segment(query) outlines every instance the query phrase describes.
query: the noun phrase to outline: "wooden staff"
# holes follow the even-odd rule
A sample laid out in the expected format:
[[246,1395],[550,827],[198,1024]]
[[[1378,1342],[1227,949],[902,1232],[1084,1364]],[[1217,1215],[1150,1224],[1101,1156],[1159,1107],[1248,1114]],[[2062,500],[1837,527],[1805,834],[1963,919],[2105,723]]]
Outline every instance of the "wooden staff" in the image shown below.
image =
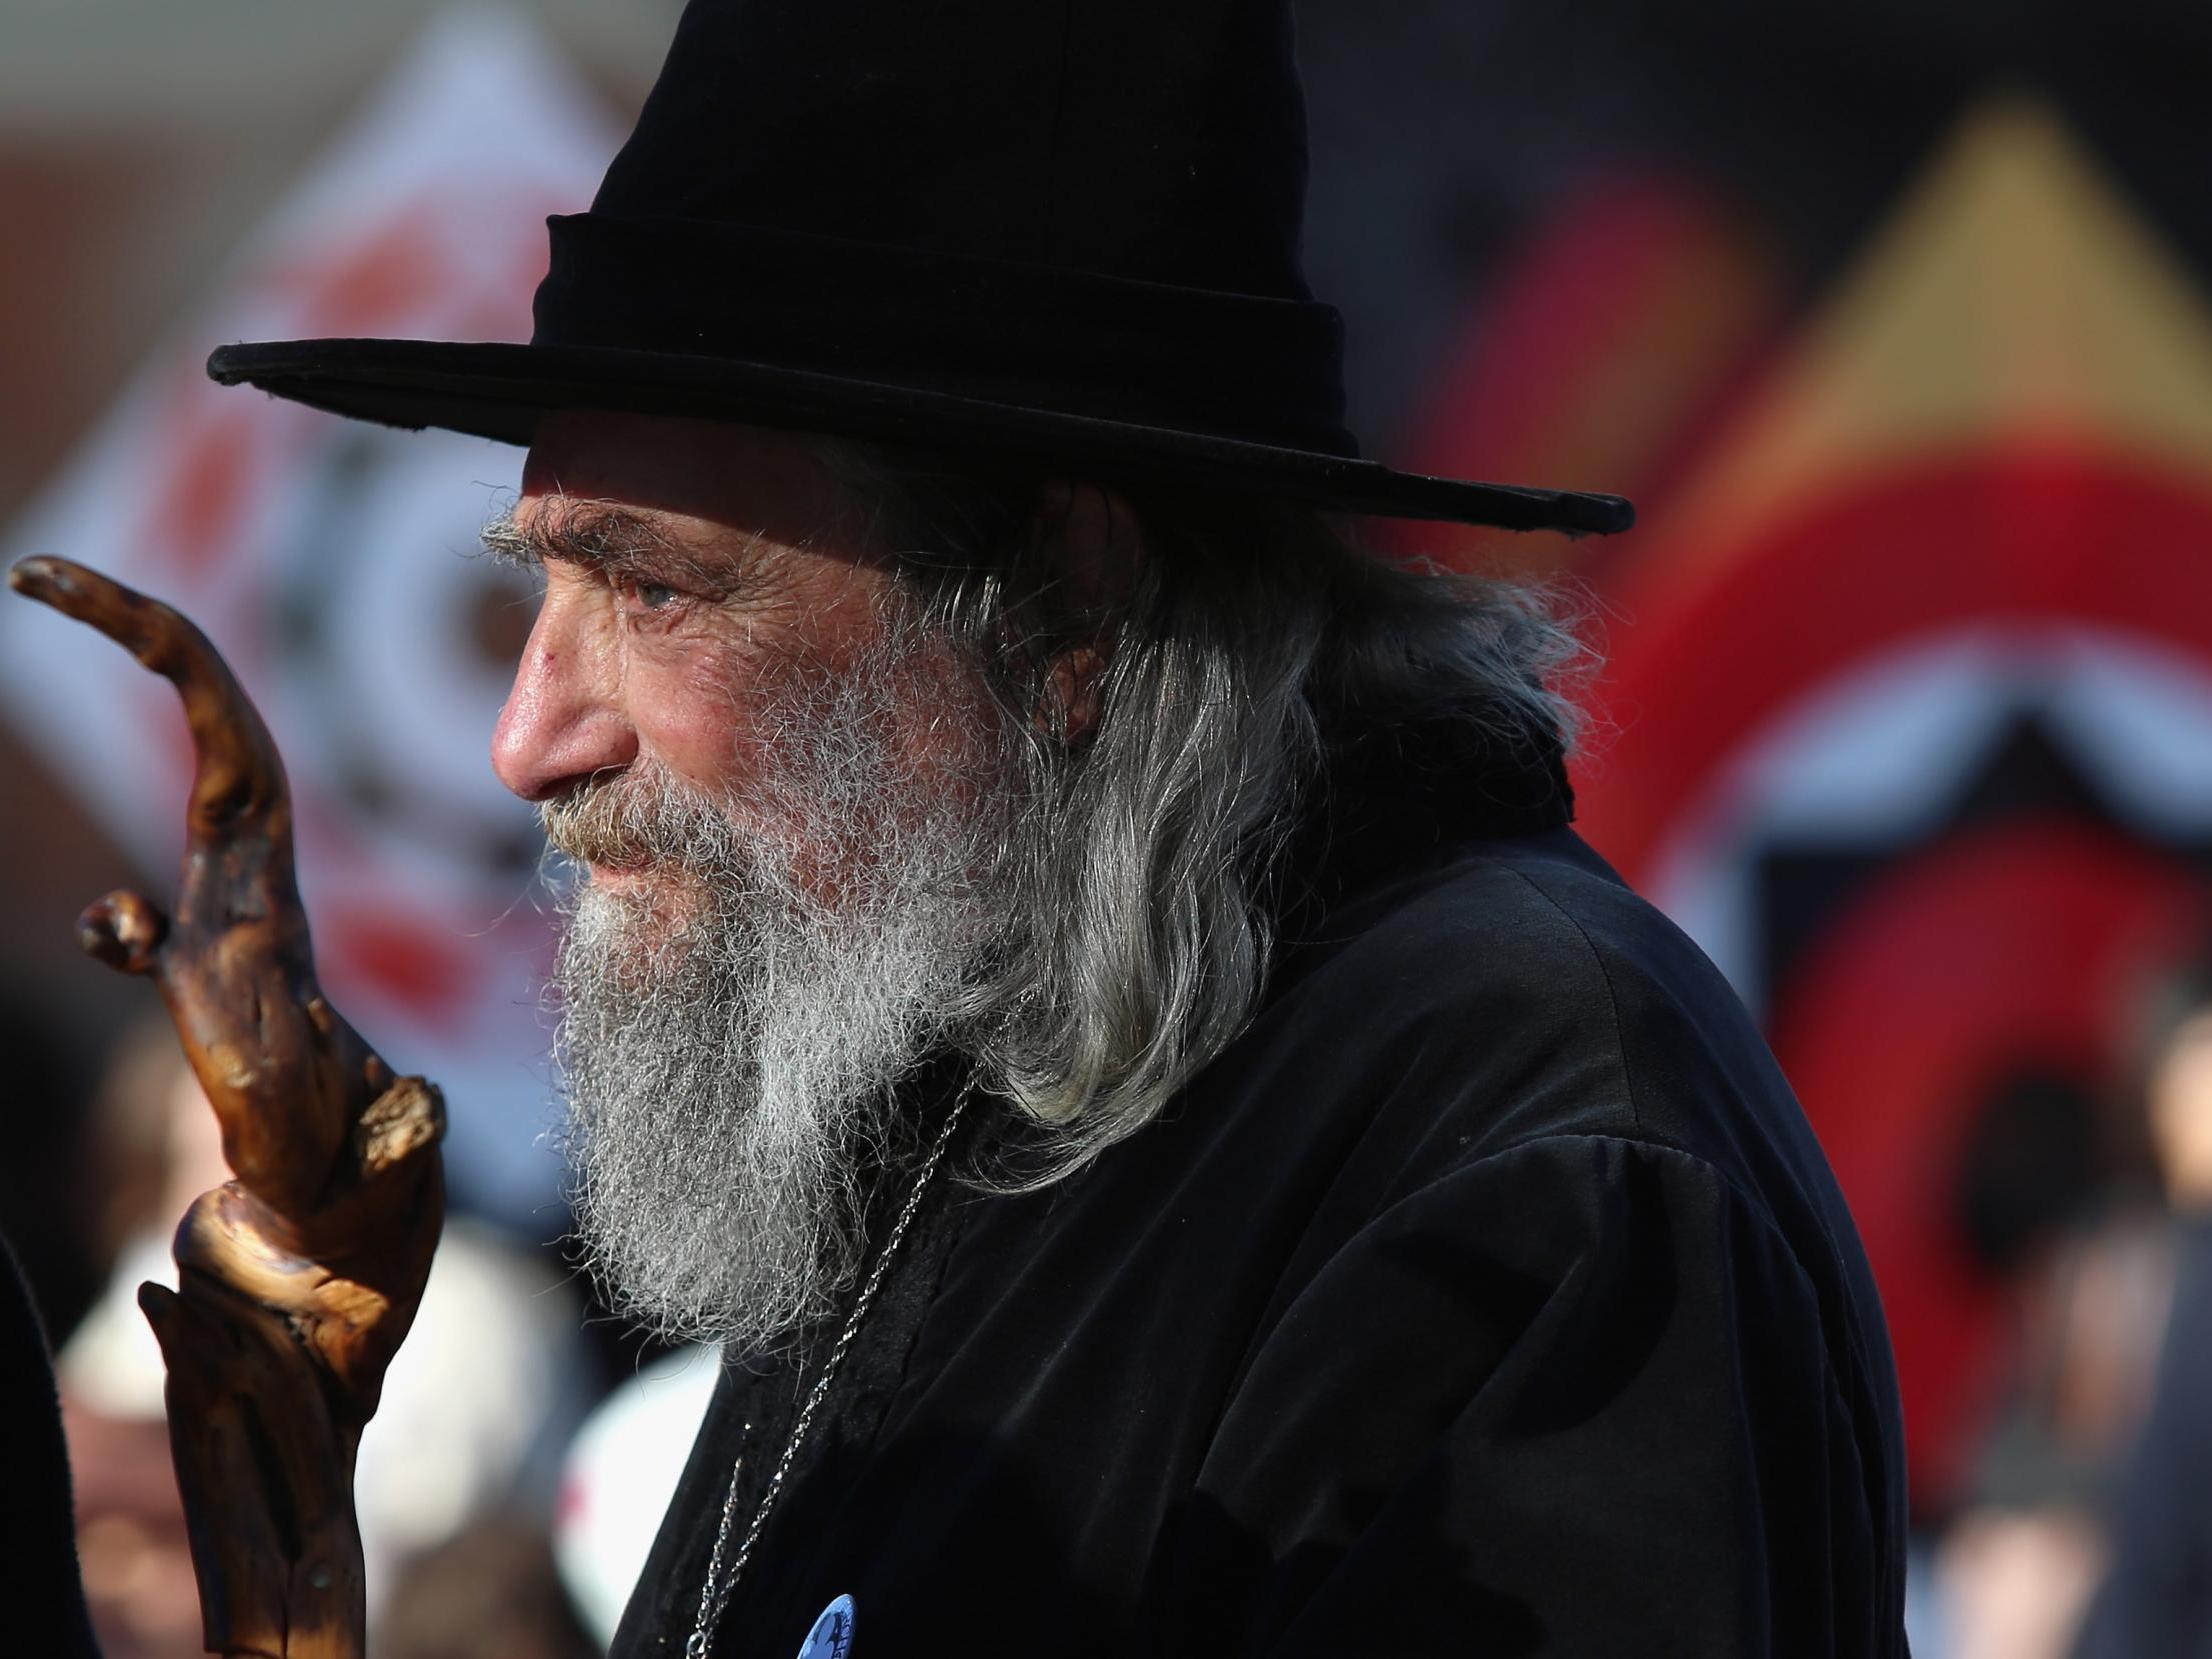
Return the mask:
[[185,1214],[174,1243],[181,1290],[146,1284],[138,1297],[165,1353],[171,1448],[187,1518],[208,1652],[259,1659],[357,1659],[364,1649],[365,1599],[352,1485],[358,1435],[377,1404],[382,1375],[417,1310],[443,1216],[441,1093],[420,1077],[399,1077],[331,1006],[319,988],[294,871],[290,801],[280,760],[265,725],[206,636],[174,610],[60,558],[30,557],[10,571],[13,588],[105,633],[177,686],[197,752],[184,861],[173,915],[133,891],[116,891],[87,908],[78,925],[82,948],[119,970],[154,978],[218,1120],[233,1181],[202,1195]]

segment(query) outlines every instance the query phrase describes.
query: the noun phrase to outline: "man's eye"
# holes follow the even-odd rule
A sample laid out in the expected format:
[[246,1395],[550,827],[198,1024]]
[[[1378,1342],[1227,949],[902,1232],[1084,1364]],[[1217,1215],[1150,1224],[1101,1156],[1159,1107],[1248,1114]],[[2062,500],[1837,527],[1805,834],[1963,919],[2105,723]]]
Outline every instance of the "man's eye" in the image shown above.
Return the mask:
[[648,613],[663,613],[673,608],[681,598],[679,591],[670,585],[644,580],[629,580],[620,584],[620,594],[635,609]]

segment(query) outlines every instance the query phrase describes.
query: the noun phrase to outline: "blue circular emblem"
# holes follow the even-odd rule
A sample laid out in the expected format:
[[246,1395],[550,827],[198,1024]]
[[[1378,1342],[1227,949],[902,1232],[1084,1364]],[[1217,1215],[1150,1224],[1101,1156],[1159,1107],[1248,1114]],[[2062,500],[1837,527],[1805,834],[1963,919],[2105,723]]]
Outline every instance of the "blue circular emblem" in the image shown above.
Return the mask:
[[839,1595],[825,1607],[810,1630],[796,1659],[849,1659],[853,1649],[854,1601],[850,1595]]

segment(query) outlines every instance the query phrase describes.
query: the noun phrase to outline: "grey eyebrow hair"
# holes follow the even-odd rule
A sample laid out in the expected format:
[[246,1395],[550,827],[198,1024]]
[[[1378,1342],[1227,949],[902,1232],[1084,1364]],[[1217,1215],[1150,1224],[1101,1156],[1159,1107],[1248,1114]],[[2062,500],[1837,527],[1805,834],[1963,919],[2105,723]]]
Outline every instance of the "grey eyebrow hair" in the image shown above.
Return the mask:
[[527,526],[510,510],[484,526],[480,536],[487,554],[502,564],[533,570],[549,560],[581,566],[607,576],[677,582],[704,593],[723,593],[741,584],[741,574],[722,561],[702,560],[647,516],[617,504],[578,498],[553,497]]

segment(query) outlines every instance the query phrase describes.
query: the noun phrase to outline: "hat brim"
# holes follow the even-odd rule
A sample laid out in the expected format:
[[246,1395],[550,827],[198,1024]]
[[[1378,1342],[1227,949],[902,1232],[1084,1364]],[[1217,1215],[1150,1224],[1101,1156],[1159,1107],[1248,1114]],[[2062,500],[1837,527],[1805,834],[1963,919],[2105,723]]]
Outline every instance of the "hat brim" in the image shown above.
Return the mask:
[[1371,461],[745,361],[602,347],[339,338],[230,345],[212,352],[206,370],[220,385],[244,384],[321,410],[409,429],[438,427],[526,446],[549,410],[586,410],[686,416],[930,446],[994,450],[1096,476],[1284,496],[1342,512],[1585,535],[1626,531],[1635,520],[1631,503],[1618,496],[1439,478],[1397,471]]

